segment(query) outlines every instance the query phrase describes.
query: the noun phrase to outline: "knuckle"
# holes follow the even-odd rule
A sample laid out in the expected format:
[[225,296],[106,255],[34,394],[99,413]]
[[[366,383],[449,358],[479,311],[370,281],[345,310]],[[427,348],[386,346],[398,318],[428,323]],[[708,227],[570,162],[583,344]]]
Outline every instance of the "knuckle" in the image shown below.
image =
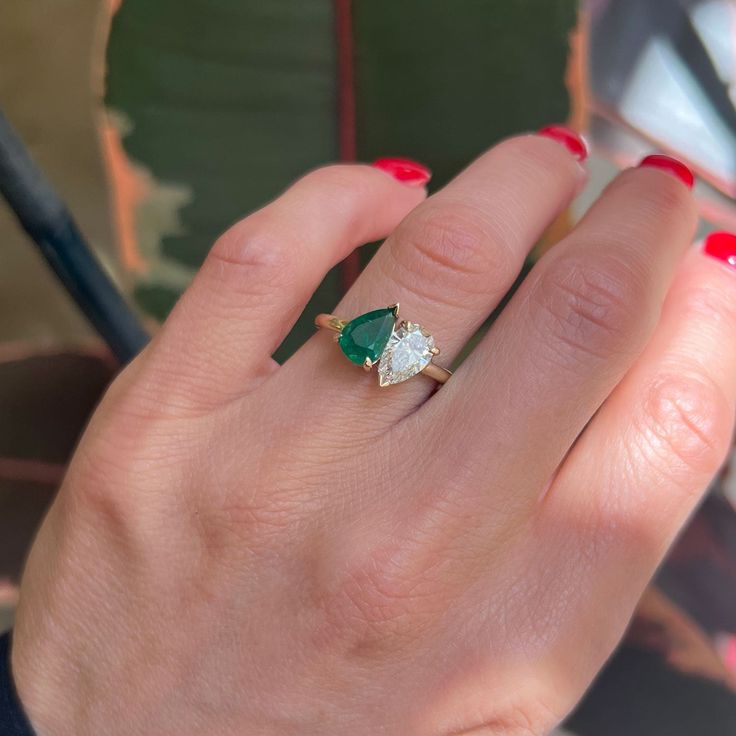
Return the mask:
[[307,184],[312,185],[318,188],[343,188],[356,180],[355,171],[353,167],[342,164],[331,164],[329,165],[316,168],[308,172],[297,182],[297,186]]
[[642,323],[641,314],[647,298],[644,288],[631,269],[615,259],[603,260],[597,258],[595,263],[587,263],[584,259],[562,258],[552,262],[542,275],[532,294],[533,307],[541,311],[542,319],[534,321],[547,333],[547,340],[555,351],[563,350],[567,356],[586,358],[607,359],[613,354],[630,350]]
[[363,199],[371,190],[375,190],[374,179],[353,166],[336,164],[316,169],[308,173],[297,183],[296,187],[319,191],[321,199],[328,203],[331,210],[350,213],[361,208]]
[[265,215],[258,213],[234,225],[219,238],[211,249],[203,268],[215,282],[228,284],[228,290],[235,290],[236,293],[273,292],[274,287],[288,287],[293,279],[294,273],[292,266],[293,259],[288,256],[295,248],[292,237],[285,233],[280,233],[275,223],[267,223]]
[[574,171],[579,165],[564,146],[538,135],[528,134],[509,138],[499,143],[490,151],[506,160],[526,177],[531,180],[539,180],[540,176],[547,176],[554,175],[558,181],[560,172],[567,172],[574,177]]
[[673,217],[679,219],[682,212],[688,212],[690,208],[686,207],[688,196],[685,188],[681,186],[674,177],[663,177],[663,180],[659,186],[646,188],[638,194],[639,205],[644,213],[648,215],[654,221],[670,221]]
[[422,581],[413,580],[401,570],[394,569],[391,563],[371,557],[369,561],[347,572],[335,591],[324,597],[322,619],[332,641],[340,641],[345,649],[358,658],[372,658],[385,656],[408,646],[422,636],[433,617],[433,609],[424,598]]
[[581,230],[601,241],[600,245],[613,245],[619,250],[626,250],[632,258],[643,252],[640,244],[671,243],[684,250],[685,242],[694,231],[697,218],[693,201],[686,188],[671,176],[660,176],[654,183],[642,169],[632,169],[618,176],[609,186],[599,200],[602,209],[610,219],[622,207],[630,212],[629,217],[617,220],[615,229],[603,230],[601,221],[594,218],[581,224]]
[[320,501],[313,491],[315,482],[307,476],[300,464],[286,455],[282,447],[274,446],[246,451],[236,466],[239,470],[248,467],[258,458],[259,474],[245,481],[241,472],[220,474],[216,468],[212,468],[212,480],[219,490],[215,498],[211,492],[195,490],[190,505],[197,520],[198,535],[204,548],[214,555],[223,554],[227,557],[253,555],[272,548],[285,540],[295,546],[300,539],[304,520],[319,511]]
[[643,422],[642,433],[647,443],[648,455],[669,477],[683,473],[709,476],[715,473],[727,454],[730,441],[733,410],[722,391],[715,382],[703,376],[694,377],[685,373],[679,373],[666,376],[661,376],[648,387],[643,406]]
[[515,704],[495,717],[480,730],[468,732],[467,736],[494,736],[503,734],[505,736],[544,736],[561,721],[562,715],[556,710],[541,702]]
[[654,223],[674,221],[679,224],[684,224],[691,221],[693,209],[691,199],[686,188],[681,185],[674,176],[659,176],[655,187],[650,178],[641,176],[652,172],[638,168],[628,170],[614,180],[609,186],[609,191],[614,192],[619,189],[621,194],[636,201],[637,210],[648,221]]
[[[90,471],[95,471],[104,484],[110,486],[113,482],[132,491],[138,488],[159,492],[165,491],[170,478],[167,474],[181,468],[183,462],[189,467],[197,442],[195,435],[200,428],[196,420],[189,427],[174,419],[152,420],[145,416],[119,409],[114,419],[104,431],[84,443],[86,450],[86,465]],[[158,473],[150,474],[151,467],[155,467]]]
[[199,504],[196,516],[197,526],[197,535],[203,547],[211,557],[224,556],[228,558],[258,555],[272,549],[287,535],[294,544],[294,530],[303,513],[297,502],[290,499],[276,499],[265,494],[248,500],[241,495],[219,505],[208,504],[206,500]]
[[148,375],[150,365],[142,354],[128,365],[108,388],[81,441],[69,469],[69,476],[74,478],[73,487],[88,498],[89,506],[115,504],[137,508],[143,496],[149,500],[167,495],[167,491],[176,480],[187,475],[199,459],[199,448],[206,419],[197,415],[185,418],[178,417],[152,387]]
[[684,303],[686,311],[701,322],[704,327],[721,325],[730,326],[736,323],[736,302],[717,288],[712,288],[706,283],[699,283],[690,286],[684,294]]
[[[117,431],[89,439],[81,444],[69,471],[68,486],[78,505],[95,518],[96,522],[114,530],[116,535],[132,544],[150,542],[148,535],[158,528],[157,523],[167,516],[172,519],[179,511],[178,500],[167,493],[171,486],[185,487],[188,465],[192,456],[191,445],[184,439],[178,445],[163,439],[168,430],[147,425],[128,423],[132,432],[123,434]],[[157,472],[150,472],[153,466]]]
[[430,203],[416,210],[398,229],[395,237],[390,240],[393,259],[406,274],[408,287],[418,272],[424,279],[431,278],[463,293],[485,293],[499,286],[493,283],[494,278],[505,285],[509,278],[511,254],[510,248],[506,245],[498,230],[483,213],[469,205],[455,202]]

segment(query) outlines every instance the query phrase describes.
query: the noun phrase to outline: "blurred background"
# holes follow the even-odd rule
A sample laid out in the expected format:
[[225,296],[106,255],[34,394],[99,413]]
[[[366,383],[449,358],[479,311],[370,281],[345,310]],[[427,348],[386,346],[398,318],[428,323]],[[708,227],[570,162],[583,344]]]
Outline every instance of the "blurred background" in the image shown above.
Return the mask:
[[[702,231],[736,228],[736,5],[730,0],[216,0],[6,0],[0,6],[0,192],[0,354],[0,630],[10,627],[23,558],[89,414],[119,366],[138,351],[183,291],[217,234],[271,198],[305,170],[335,160],[365,160],[397,154],[418,159],[433,168],[435,189],[501,137],[563,121],[586,134],[592,149],[592,185],[539,243],[534,256],[562,237],[614,173],[654,149],[677,155],[696,171]],[[563,732],[583,736],[717,736],[736,733],[736,474],[725,468],[643,599],[628,636]],[[311,333],[311,314],[330,310],[376,248],[369,245],[330,273],[276,358],[283,359]]]

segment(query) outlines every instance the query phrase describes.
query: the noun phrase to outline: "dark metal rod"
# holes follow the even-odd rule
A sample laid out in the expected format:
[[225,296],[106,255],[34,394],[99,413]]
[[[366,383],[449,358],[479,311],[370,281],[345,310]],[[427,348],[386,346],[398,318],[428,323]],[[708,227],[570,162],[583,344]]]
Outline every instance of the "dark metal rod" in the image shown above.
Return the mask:
[[39,168],[31,159],[18,135],[0,110],[0,191],[7,201],[25,231],[37,245],[50,266],[76,303],[119,360],[124,364],[131,360],[143,347],[150,338],[134,313],[89,247],[67,208]]

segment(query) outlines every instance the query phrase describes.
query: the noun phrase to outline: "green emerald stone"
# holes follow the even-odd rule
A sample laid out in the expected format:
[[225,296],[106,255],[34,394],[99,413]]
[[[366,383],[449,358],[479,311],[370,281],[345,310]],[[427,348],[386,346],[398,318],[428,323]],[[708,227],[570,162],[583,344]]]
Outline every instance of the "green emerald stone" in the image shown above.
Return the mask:
[[395,322],[395,311],[389,308],[372,311],[362,315],[349,322],[343,329],[339,337],[338,342],[342,350],[349,360],[362,366],[368,358],[372,363],[376,363],[381,356],[391,336]]

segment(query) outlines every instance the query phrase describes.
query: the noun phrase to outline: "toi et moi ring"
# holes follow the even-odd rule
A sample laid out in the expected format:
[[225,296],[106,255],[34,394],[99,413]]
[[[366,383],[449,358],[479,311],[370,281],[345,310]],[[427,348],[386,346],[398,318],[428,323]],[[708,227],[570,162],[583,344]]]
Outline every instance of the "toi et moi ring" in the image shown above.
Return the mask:
[[398,320],[399,303],[363,314],[349,321],[330,314],[319,314],[315,320],[316,327],[336,331],[336,340],[343,352],[350,361],[369,371],[377,364],[379,385],[383,387],[403,382],[420,373],[431,378],[441,384],[445,383],[451,375],[450,371],[436,365],[433,360],[441,351],[434,345],[434,338],[417,323]]

